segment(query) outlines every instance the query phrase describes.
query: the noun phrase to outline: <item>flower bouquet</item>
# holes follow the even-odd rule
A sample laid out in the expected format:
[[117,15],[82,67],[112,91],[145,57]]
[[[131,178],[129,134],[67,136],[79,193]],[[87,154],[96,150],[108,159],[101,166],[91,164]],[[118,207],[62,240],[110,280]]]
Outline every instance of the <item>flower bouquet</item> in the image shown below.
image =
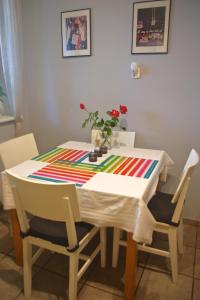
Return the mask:
[[101,140],[102,141],[100,146],[107,146],[110,148],[111,146],[112,130],[117,127],[123,130],[126,130],[126,127],[121,125],[120,120],[120,115],[124,115],[126,114],[128,110],[126,106],[124,105],[120,105],[119,110],[113,109],[111,111],[107,111],[107,114],[108,118],[104,119],[100,116],[98,111],[93,112],[89,112],[85,104],[81,103],[80,105],[80,109],[85,110],[83,111],[87,112],[88,116],[84,121],[82,125],[83,129],[84,128],[90,124],[91,124],[91,129],[96,129],[98,130],[100,134]]

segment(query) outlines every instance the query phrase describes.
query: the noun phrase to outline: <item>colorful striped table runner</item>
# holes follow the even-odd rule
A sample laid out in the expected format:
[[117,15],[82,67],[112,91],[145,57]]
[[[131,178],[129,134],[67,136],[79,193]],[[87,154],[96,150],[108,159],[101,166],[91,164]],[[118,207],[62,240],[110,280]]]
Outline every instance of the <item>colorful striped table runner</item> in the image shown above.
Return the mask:
[[[73,163],[71,167],[90,171],[99,172],[103,172],[123,175],[130,176],[140,177],[148,179],[152,173],[156,166],[158,162],[158,160],[154,160],[141,158],[132,157],[128,157],[112,155],[107,158],[100,164],[94,164],[86,163],[82,161],[81,163]],[[58,162],[61,164],[68,164],[68,162],[61,160]]]
[[33,158],[36,160],[52,162],[51,164],[33,173],[28,177],[55,182],[70,182],[74,183],[78,186],[81,186],[89,180],[98,172],[103,172],[131,176],[139,177],[148,179],[150,177],[158,162],[158,160],[144,159],[145,158],[128,157],[112,155],[107,158],[100,164],[90,164],[83,161],[88,157],[89,152],[85,151],[75,150],[79,152],[74,152],[70,149],[65,149],[65,153],[59,151],[55,153],[50,152],[47,156],[43,155]]
[[33,158],[33,160],[45,162],[52,163],[56,161],[61,160],[73,162],[80,162],[88,157],[89,153],[89,151],[78,150],[72,149],[65,149],[57,147],[43,154],[41,154]]

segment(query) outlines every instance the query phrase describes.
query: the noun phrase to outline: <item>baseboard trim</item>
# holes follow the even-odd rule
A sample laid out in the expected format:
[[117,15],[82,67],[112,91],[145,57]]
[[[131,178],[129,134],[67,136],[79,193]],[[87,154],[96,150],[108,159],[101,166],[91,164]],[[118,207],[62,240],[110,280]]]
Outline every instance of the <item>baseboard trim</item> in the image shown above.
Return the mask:
[[188,219],[187,218],[183,218],[183,223],[186,224],[192,225],[195,226],[200,226],[200,221]]

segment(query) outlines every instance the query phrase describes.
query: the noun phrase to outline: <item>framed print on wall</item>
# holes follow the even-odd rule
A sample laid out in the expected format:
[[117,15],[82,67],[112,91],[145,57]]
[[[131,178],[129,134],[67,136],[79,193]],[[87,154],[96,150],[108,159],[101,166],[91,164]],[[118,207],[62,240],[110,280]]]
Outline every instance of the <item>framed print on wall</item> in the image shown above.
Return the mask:
[[61,16],[62,46],[62,54],[64,58],[68,57],[87,56],[91,56],[91,9],[83,9],[71,11],[61,12]]
[[169,30],[170,8],[170,0],[154,0],[156,1],[137,2],[133,3],[133,13],[132,36],[132,54],[164,53],[168,53],[168,34]]

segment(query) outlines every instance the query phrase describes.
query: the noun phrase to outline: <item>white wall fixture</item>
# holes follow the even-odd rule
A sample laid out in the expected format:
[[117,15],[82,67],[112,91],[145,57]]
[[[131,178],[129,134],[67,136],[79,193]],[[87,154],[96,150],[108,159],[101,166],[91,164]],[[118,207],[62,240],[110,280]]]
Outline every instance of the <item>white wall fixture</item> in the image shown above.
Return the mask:
[[131,71],[131,78],[138,79],[141,77],[141,73],[139,65],[135,62],[132,62],[130,67]]

